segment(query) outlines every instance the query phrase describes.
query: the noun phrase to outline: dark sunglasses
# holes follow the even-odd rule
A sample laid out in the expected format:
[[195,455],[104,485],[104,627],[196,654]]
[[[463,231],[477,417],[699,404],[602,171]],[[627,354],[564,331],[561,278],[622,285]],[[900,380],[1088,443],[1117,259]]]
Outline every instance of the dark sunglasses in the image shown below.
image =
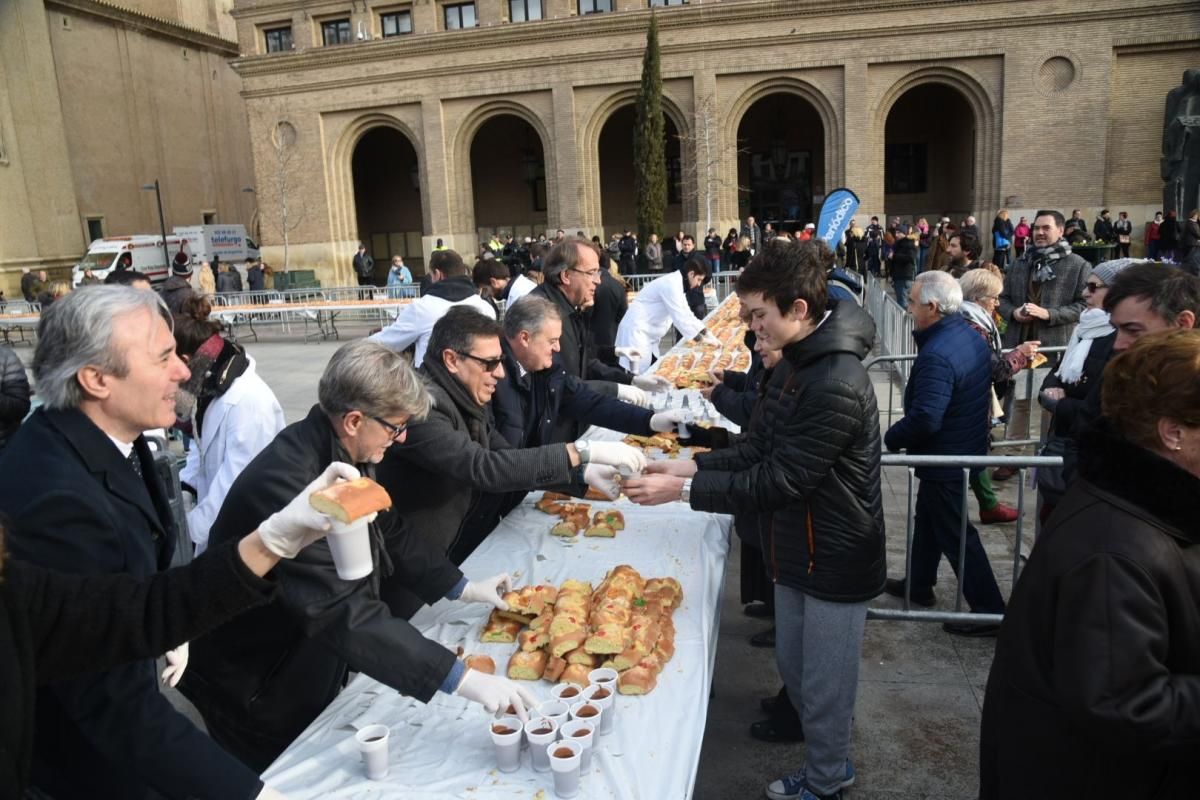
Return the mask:
[[371,416],[371,418],[387,430],[392,441],[396,441],[404,434],[408,427],[407,423],[397,426],[379,417]]
[[1089,290],[1094,292],[1106,288],[1105,284],[1088,281],[1085,284],[1085,288]]
[[462,351],[455,351],[459,355],[470,359],[479,363],[484,370],[489,373],[494,373],[503,361],[503,357],[491,358],[482,358],[468,352]]

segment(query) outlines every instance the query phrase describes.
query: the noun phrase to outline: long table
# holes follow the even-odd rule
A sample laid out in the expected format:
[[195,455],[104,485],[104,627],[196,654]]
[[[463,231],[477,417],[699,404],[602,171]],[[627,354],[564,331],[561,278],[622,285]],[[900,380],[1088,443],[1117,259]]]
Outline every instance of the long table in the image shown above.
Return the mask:
[[[257,333],[254,328],[255,320],[273,319],[280,322],[286,333],[291,320],[302,320],[305,326],[305,339],[339,339],[339,333],[336,326],[338,315],[348,313],[368,314],[377,317],[381,324],[386,324],[395,319],[403,307],[413,302],[412,298],[390,298],[381,300],[361,301],[317,301],[290,303],[267,302],[259,304],[213,307],[210,316],[220,320],[230,327],[230,337],[236,340],[250,338],[257,341]],[[308,333],[309,322],[316,323],[316,333]],[[248,330],[242,333],[238,330],[239,325],[245,325]]]

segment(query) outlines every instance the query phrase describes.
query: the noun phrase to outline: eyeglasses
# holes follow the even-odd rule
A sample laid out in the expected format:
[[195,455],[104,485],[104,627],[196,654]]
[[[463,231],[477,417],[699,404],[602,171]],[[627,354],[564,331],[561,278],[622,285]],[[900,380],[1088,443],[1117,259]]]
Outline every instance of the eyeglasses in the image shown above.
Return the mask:
[[1095,292],[1106,288],[1105,284],[1089,281],[1085,283],[1085,289],[1092,292]]
[[592,270],[582,270],[575,268],[567,268],[570,270],[584,275],[592,280],[599,280],[601,270],[599,268]]
[[483,358],[464,351],[454,351],[462,356],[470,359],[479,363],[486,373],[494,373],[503,361],[503,357],[491,358]]
[[390,436],[391,441],[396,442],[406,432],[408,425],[407,423],[397,426],[379,417],[371,416],[371,418],[387,430]]

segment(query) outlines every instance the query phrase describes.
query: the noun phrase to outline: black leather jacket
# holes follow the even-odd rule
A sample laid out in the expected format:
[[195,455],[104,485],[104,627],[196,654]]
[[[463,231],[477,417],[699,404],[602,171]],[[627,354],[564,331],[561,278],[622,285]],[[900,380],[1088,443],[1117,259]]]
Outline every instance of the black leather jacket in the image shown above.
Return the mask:
[[783,357],[766,386],[761,422],[754,425],[748,441],[735,447],[696,456],[699,469],[692,483],[691,504],[694,509],[729,513],[755,509],[761,513],[764,562],[775,581],[818,598],[836,602],[864,602],[881,592],[886,575],[884,526],[880,484],[881,443],[875,393],[861,359],[871,350],[875,329],[872,319],[852,302],[834,302],[829,317],[807,338],[783,348]]
[[14,434],[31,408],[31,393],[24,367],[18,355],[9,345],[0,346],[0,449],[3,449],[10,437]]

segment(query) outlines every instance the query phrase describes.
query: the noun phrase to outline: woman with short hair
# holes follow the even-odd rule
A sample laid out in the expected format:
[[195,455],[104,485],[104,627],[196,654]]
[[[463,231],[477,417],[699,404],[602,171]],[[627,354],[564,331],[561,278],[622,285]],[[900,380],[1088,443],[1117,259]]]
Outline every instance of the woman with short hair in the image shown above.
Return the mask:
[[999,636],[983,704],[979,798],[1083,797],[1192,798],[1200,785],[1200,528],[1190,499],[1200,496],[1200,330],[1175,329],[1142,337],[1110,363],[1104,374],[1101,420],[1080,443],[1079,476],[1041,533],[1011,597]]

